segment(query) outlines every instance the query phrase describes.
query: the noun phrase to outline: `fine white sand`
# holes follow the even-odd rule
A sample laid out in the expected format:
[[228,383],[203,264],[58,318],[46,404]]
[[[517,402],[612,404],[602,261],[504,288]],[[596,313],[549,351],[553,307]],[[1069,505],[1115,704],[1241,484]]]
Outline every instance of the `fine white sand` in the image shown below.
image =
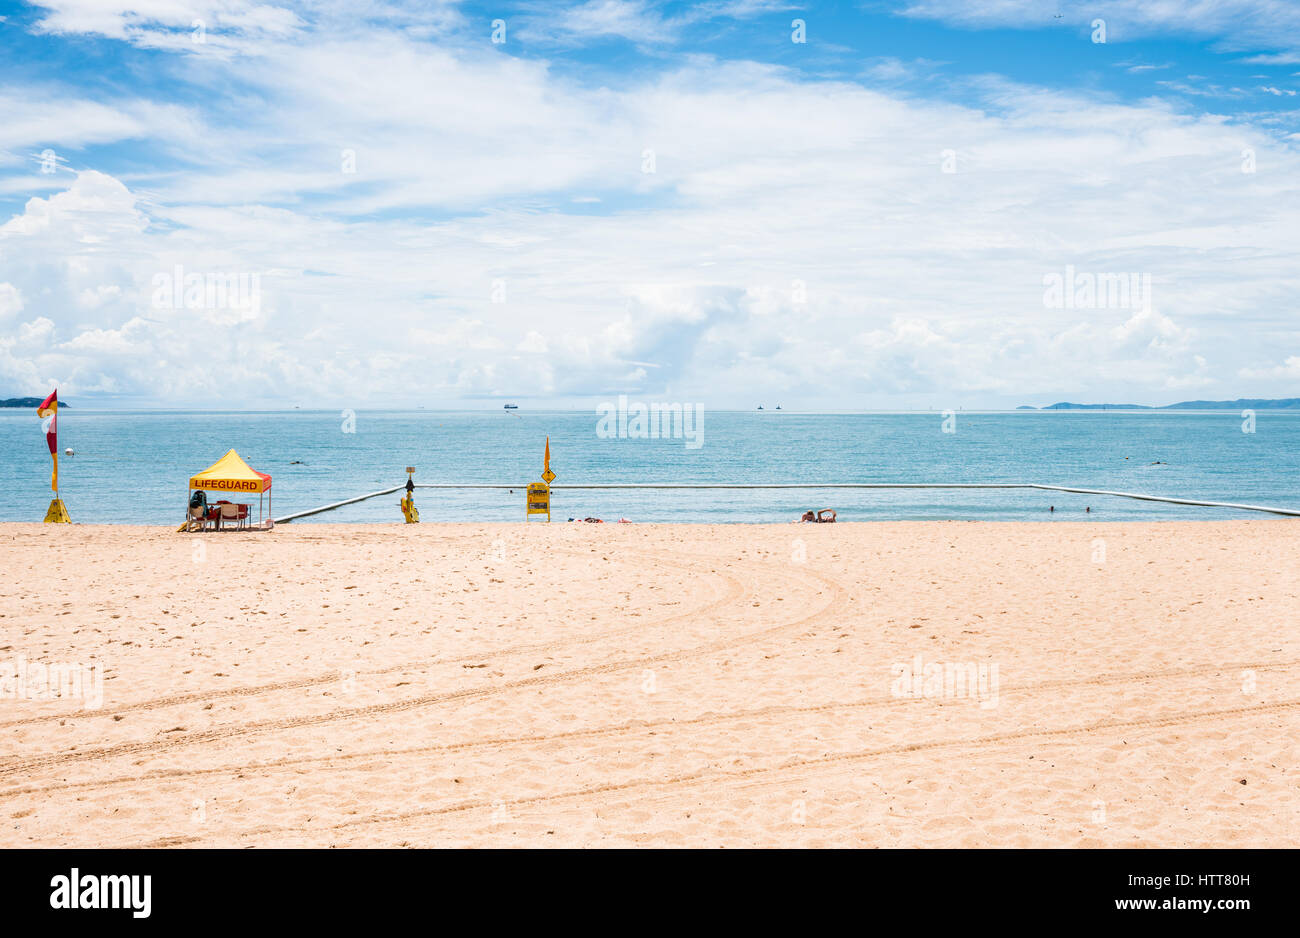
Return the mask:
[[[0,846],[1149,846],[1294,846],[1300,821],[1300,524],[1267,520],[1200,523],[891,523],[812,525],[287,525],[268,533],[177,534],[163,528],[0,524],[0,670],[15,661],[104,667],[103,707],[87,710],[77,698],[0,700]],[[918,662],[984,676],[983,687],[898,679]]]

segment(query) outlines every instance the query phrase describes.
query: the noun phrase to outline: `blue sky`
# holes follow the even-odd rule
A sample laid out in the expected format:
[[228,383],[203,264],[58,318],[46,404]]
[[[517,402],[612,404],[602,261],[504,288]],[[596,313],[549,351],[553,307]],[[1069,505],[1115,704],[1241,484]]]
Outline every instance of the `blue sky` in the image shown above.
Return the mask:
[[[1185,3],[930,0],[792,5],[765,2],[517,4],[324,3],[305,6],[230,0],[50,0],[0,7],[0,396],[43,394],[50,384],[83,403],[372,406],[396,398],[411,406],[583,405],[619,393],[733,408],[780,396],[790,407],[995,407],[1069,399],[1159,403],[1196,397],[1297,396],[1300,326],[1296,321],[1300,5],[1266,0],[1191,0]],[[1078,277],[1078,303],[1051,304],[1044,289],[1057,276]],[[197,301],[174,303],[176,272],[206,285]],[[1131,275],[1150,293],[1099,295]]]

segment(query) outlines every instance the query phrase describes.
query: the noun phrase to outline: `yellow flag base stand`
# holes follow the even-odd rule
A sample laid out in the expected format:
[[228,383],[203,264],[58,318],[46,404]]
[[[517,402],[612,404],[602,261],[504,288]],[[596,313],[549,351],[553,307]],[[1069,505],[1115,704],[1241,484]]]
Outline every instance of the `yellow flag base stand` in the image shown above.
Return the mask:
[[413,474],[416,468],[409,465],[406,469],[408,474],[407,495],[399,502],[406,524],[419,523],[419,512],[415,505],[413,494]]
[[57,498],[51,501],[48,511],[44,519],[44,523],[72,523],[65,505],[61,499]]

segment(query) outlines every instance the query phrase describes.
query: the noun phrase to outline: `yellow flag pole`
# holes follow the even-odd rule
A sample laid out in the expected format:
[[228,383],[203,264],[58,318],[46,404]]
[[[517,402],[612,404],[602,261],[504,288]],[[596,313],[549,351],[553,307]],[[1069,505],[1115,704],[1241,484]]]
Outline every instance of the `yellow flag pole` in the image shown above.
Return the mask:
[[[51,452],[53,463],[51,482],[54,497],[47,511],[44,523],[70,523],[70,517],[65,506],[59,497],[58,476],[58,454],[57,447]],[[54,404],[54,413],[57,418],[57,403]]]

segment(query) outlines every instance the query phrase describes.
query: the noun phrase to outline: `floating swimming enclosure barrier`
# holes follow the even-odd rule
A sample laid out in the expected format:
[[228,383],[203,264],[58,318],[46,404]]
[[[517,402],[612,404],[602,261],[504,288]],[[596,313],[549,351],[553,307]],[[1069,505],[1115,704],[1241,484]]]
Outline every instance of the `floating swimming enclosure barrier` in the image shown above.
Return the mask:
[[[780,490],[794,489],[817,490],[850,489],[1028,489],[1103,496],[1203,507],[1212,507],[1269,513],[1283,516],[1300,517],[1300,509],[1203,500],[1106,490],[1101,490],[1035,483],[650,483],[601,483],[550,485],[551,491],[574,490]],[[274,519],[278,524],[313,515],[372,498],[404,491],[405,485],[363,495]],[[415,483],[415,488],[468,490],[473,489],[526,490],[528,484],[466,483]]]
[[402,485],[391,488],[374,492],[300,512],[294,513],[277,519],[273,519],[275,524],[286,523],[296,519],[313,515],[363,501],[372,498],[395,493],[404,490],[406,486]]

